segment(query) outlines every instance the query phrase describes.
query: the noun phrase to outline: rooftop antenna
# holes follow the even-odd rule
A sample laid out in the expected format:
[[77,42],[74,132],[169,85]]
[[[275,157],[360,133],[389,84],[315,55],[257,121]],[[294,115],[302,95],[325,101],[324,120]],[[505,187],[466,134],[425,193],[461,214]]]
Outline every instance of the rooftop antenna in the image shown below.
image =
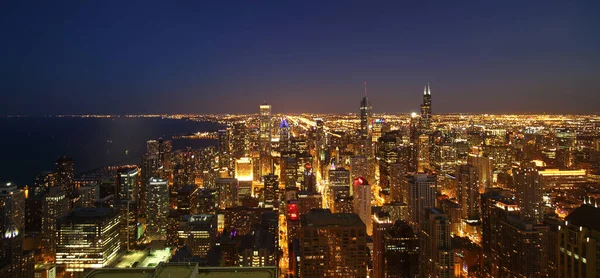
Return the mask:
[[367,97],[367,83],[365,80],[364,85],[364,96]]

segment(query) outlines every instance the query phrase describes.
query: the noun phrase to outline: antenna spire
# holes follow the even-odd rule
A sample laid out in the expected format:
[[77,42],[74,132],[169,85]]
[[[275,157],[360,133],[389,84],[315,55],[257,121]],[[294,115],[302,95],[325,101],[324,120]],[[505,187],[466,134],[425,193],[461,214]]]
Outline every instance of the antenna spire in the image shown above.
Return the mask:
[[367,97],[367,83],[365,80],[364,85],[364,96]]

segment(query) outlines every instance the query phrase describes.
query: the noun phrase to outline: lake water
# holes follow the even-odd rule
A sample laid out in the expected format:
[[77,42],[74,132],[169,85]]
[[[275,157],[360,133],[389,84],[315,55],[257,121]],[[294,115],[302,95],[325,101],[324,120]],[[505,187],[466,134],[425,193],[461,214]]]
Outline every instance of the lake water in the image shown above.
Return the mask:
[[[46,170],[52,171],[57,157],[64,155],[69,155],[75,160],[75,173],[87,172],[93,169],[115,164],[139,164],[146,147],[145,141],[161,137],[170,139],[172,135],[191,132],[206,131],[216,131],[220,126],[216,123],[154,118],[87,118],[25,117],[23,118],[0,118],[0,145],[4,149],[0,163],[0,182],[4,183],[10,181],[21,185],[32,184],[37,174]],[[199,148],[217,144],[217,140],[201,140],[179,139],[173,141],[173,150],[188,147]]]

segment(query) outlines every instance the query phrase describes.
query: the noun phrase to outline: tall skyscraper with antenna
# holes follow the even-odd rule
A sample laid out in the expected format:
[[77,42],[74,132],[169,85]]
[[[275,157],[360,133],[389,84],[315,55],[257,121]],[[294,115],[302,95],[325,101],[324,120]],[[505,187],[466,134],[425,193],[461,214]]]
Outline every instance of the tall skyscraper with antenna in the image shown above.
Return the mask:
[[421,105],[421,119],[420,124],[421,132],[426,133],[430,130],[431,126],[432,109],[431,104],[431,94],[430,85],[429,83],[425,86],[424,91],[423,98],[423,102]]
[[363,146],[362,151],[363,149],[363,155],[369,156],[371,152],[371,142],[372,142],[370,126],[372,117],[372,108],[371,104],[368,99],[367,95],[367,91],[366,82],[364,84],[364,95],[361,101],[360,106],[360,127],[361,143]]

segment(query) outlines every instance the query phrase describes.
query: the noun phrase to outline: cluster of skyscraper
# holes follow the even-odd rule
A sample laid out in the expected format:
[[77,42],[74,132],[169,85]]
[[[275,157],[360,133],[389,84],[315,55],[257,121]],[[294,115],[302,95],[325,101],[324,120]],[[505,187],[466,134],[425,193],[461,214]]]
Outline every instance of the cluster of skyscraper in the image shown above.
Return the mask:
[[[433,117],[431,87],[425,86],[419,114],[397,117],[383,115],[376,119],[365,91],[358,116],[300,115],[273,115],[269,104],[260,105],[258,114],[232,119],[217,132],[217,147],[173,150],[171,140],[149,140],[139,165],[110,166],[97,171],[75,176],[74,161],[65,156],[57,159],[54,171],[40,174],[33,185],[22,188],[9,184],[0,189],[0,243],[0,277],[29,277],[49,275],[83,276],[91,269],[107,267],[152,267],[156,264],[148,254],[166,248],[168,256],[159,260],[174,262],[195,262],[197,266],[276,268],[283,277],[595,277],[599,266],[600,228],[595,221],[600,215],[594,198],[600,196],[600,177],[593,174],[593,161],[600,161],[600,124],[585,127],[580,138],[552,124],[553,134],[526,126],[503,126],[496,118],[479,124],[462,116]],[[575,169],[582,161],[591,161],[587,170]]]

